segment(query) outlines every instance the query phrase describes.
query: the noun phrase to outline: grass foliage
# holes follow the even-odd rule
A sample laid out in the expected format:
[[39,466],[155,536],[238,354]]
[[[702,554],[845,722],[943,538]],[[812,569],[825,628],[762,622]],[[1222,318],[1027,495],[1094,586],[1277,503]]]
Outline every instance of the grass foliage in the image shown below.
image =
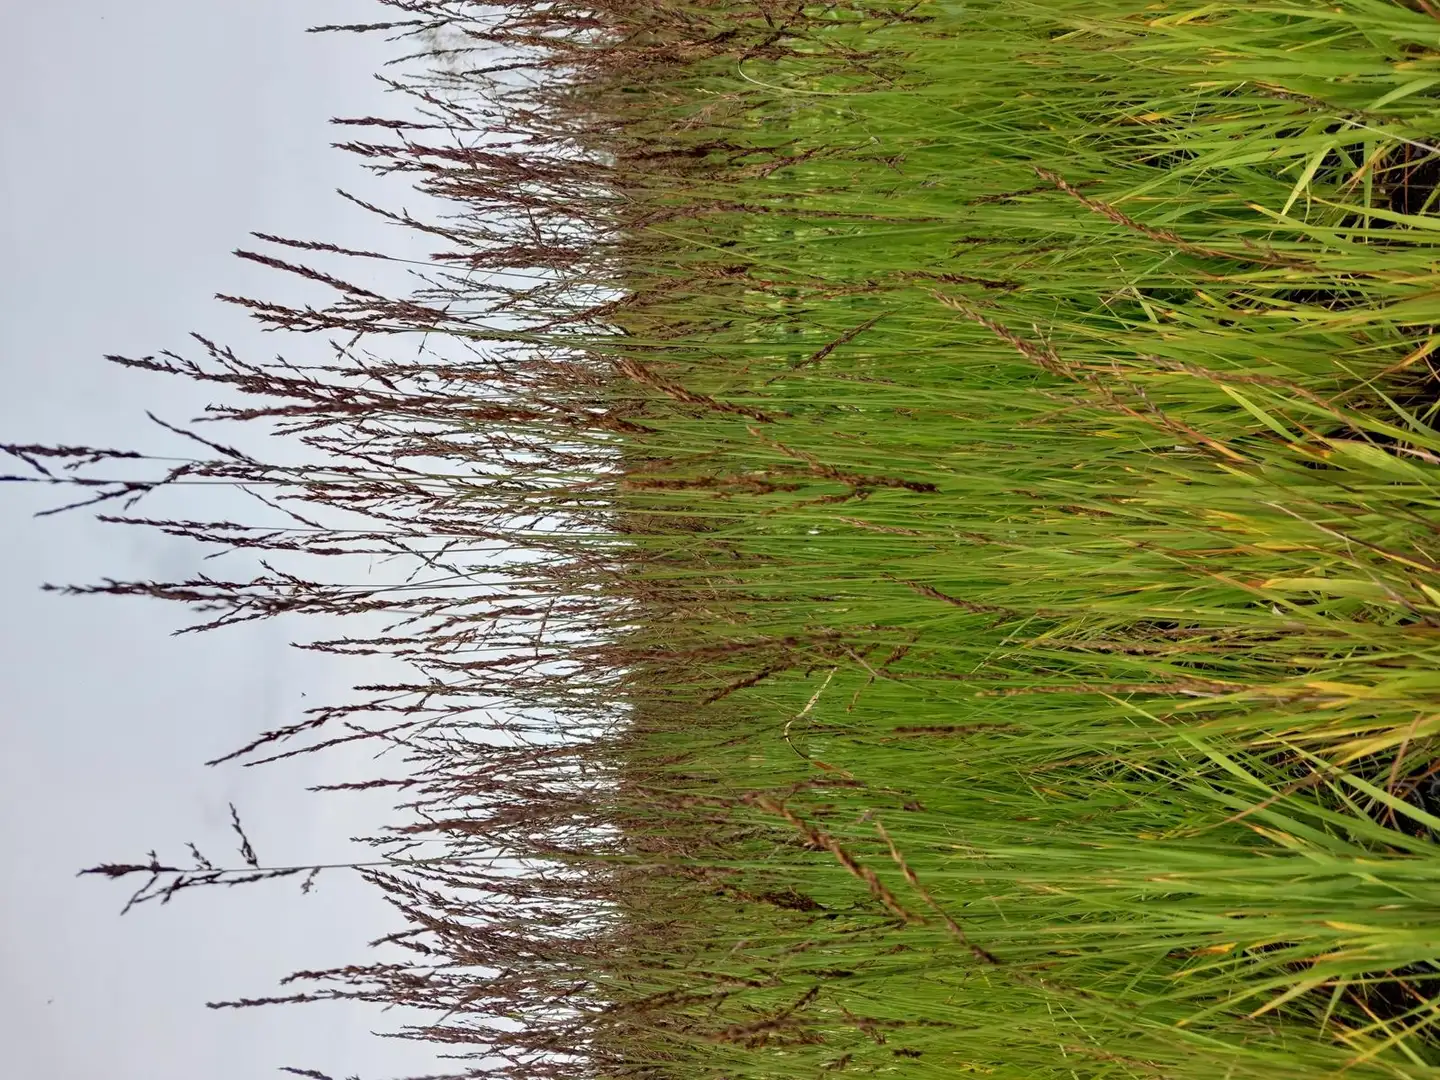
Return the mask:
[[[337,336],[328,369],[252,365],[206,342],[200,359],[130,359],[259,397],[228,418],[272,422],[337,462],[302,470],[217,451],[155,481],[113,481],[119,452],[11,447],[40,482],[82,478],[84,498],[110,503],[201,477],[367,518],[363,527],[207,525],[123,516],[227,545],[310,555],[406,551],[427,580],[403,593],[286,577],[94,586],[210,605],[214,624],[290,611],[391,612],[404,628],[317,646],[413,662],[414,684],[368,687],[372,737],[404,741],[415,798],[373,879],[408,921],[405,961],[322,974],[343,987],[295,996],[387,999],[435,1011],[409,1033],[461,1053],[456,1075],[773,1078],[849,1075],[1134,1078],[1440,1077],[1440,553],[1438,182],[1440,178],[1440,14],[1425,1],[1184,3],[1127,1],[562,4],[392,0],[388,31],[448,61],[403,83],[416,113],[345,145],[377,169],[406,171],[454,212],[433,222],[371,208],[435,239],[437,269],[412,298],[391,300],[289,256],[364,260],[324,244],[261,259],[335,288],[325,309],[234,298],[271,326]],[[317,749],[349,712],[321,710],[248,748],[251,757]],[[172,884],[205,874],[152,863],[96,868]],[[438,840],[445,854],[417,863],[400,844]],[[524,552],[496,565],[474,554],[487,543]]]

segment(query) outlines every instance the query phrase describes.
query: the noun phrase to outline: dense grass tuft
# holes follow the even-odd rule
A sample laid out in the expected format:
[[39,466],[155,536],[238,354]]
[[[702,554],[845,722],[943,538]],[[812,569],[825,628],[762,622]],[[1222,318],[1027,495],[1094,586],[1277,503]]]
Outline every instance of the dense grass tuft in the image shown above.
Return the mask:
[[[265,323],[341,341],[328,367],[257,366],[203,341],[203,357],[122,361],[210,381],[247,396],[222,417],[277,426],[325,457],[317,466],[271,466],[223,447],[154,481],[114,480],[122,452],[9,447],[41,483],[80,480],[83,499],[112,504],[196,479],[242,484],[306,515],[256,526],[122,515],[116,518],[288,557],[404,552],[419,578],[404,589],[337,584],[274,568],[245,581],[107,583],[85,591],[157,595],[203,606],[208,625],[295,611],[394,616],[392,626],[311,647],[411,662],[412,681],[366,687],[369,728],[326,708],[242,751],[251,761],[369,736],[404,743],[406,818],[367,873],[407,921],[404,961],[320,974],[347,987],[294,996],[384,999],[433,1010],[434,1022],[408,1031],[462,1053],[459,1075],[780,1078],[875,1072],[914,1077],[1440,1077],[1440,552],[1440,374],[1432,364],[1440,327],[1440,12],[1424,0],[1185,4],[1130,1],[586,4],[414,2],[386,30],[423,43],[405,123],[368,118],[348,147],[378,170],[404,170],[454,212],[434,222],[371,208],[434,239],[439,268],[414,296],[396,301],[296,257],[370,259],[334,245],[281,241],[286,257],[249,255],[337,290],[325,309],[233,297]],[[228,879],[152,862],[96,869],[198,883]]]

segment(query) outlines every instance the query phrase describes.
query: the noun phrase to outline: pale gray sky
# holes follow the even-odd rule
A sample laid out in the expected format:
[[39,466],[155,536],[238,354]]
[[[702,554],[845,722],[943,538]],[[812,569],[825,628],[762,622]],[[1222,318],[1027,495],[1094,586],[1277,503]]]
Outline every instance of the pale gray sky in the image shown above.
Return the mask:
[[[361,961],[363,941],[395,928],[378,900],[336,875],[302,898],[293,884],[188,896],[118,918],[127,886],[72,876],[82,866],[141,857],[152,846],[178,857],[191,838],[216,859],[234,851],[224,808],[235,801],[265,862],[295,863],[355,857],[345,838],[382,820],[378,804],[303,793],[306,783],[373,772],[365,758],[306,759],[262,769],[206,769],[200,764],[364,676],[286,648],[294,626],[256,624],[215,635],[168,637],[186,613],[158,602],[62,598],[38,592],[40,583],[177,576],[199,568],[199,553],[182,541],[94,524],[84,517],[30,518],[56,494],[0,487],[0,734],[0,1075],[28,1080],[249,1080],[288,1064],[372,1079],[427,1070],[419,1049],[366,1034],[392,1021],[371,1009],[340,1004],[234,1012],[206,1011],[205,999],[267,994],[287,971]],[[327,117],[395,111],[370,75],[392,51],[379,37],[303,35],[306,24],[386,18],[388,11],[366,0],[69,0],[62,4],[4,4],[0,45],[0,440],[173,448],[143,415],[145,409],[182,421],[211,400],[203,389],[106,365],[101,354],[186,350],[188,332],[197,329],[256,356],[290,346],[211,298],[217,290],[284,299],[295,295],[282,276],[228,256],[256,230],[403,252],[408,242],[333,195],[336,186],[377,194],[354,160],[328,148]]]

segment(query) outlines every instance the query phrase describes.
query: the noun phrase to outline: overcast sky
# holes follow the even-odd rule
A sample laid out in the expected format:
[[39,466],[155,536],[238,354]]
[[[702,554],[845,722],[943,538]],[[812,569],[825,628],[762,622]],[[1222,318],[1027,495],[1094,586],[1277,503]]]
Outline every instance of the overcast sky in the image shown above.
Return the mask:
[[[272,1076],[282,1064],[371,1079],[426,1071],[431,1059],[412,1046],[368,1035],[390,1018],[346,1003],[221,1013],[204,1009],[205,1000],[269,993],[287,971],[363,961],[362,942],[395,928],[378,899],[336,875],[302,898],[292,883],[188,897],[119,918],[125,884],[73,877],[82,866],[141,858],[152,847],[177,858],[192,838],[217,861],[233,852],[225,806],[237,803],[263,861],[277,865],[355,857],[346,839],[381,820],[377,804],[303,792],[307,783],[370,773],[365,759],[306,759],[262,769],[204,769],[202,762],[277,724],[293,722],[306,704],[335,698],[362,673],[287,648],[294,626],[256,624],[213,635],[169,637],[186,613],[156,601],[56,597],[38,592],[40,583],[181,576],[200,568],[198,552],[182,541],[94,524],[83,516],[32,518],[56,493],[0,486],[0,686],[4,742],[0,763],[0,1074],[28,1080],[225,1080]],[[305,25],[384,18],[388,9],[360,0],[67,0],[62,4],[5,4],[0,25],[0,442],[84,443],[161,450],[175,446],[145,421],[145,409],[177,421],[195,415],[210,398],[203,389],[106,365],[101,356],[187,349],[186,333],[198,329],[251,355],[268,356],[286,344],[211,298],[216,291],[290,299],[282,277],[229,256],[252,229],[404,253],[407,241],[332,194],[337,186],[374,193],[354,160],[329,148],[328,116],[394,112],[371,75],[393,49],[378,37],[303,34]]]

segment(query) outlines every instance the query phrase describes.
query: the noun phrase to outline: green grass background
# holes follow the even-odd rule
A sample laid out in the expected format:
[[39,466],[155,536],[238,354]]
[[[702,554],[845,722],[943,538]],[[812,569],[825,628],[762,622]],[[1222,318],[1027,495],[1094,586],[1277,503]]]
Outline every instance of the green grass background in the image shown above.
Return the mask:
[[1440,20],[1394,2],[1151,4],[1098,2],[805,7],[783,56],[766,43],[790,8],[675,7],[687,41],[730,30],[745,44],[663,69],[622,69],[598,96],[615,112],[624,302],[606,314],[621,336],[576,338],[630,376],[608,399],[633,424],[615,480],[617,564],[604,586],[636,612],[620,639],[636,658],[623,675],[637,721],[616,752],[615,809],[635,848],[615,862],[623,920],[605,987],[615,1069],[721,1077],[812,1077],[836,1070],[909,1076],[1268,1077],[1437,1075],[1438,801],[1427,796],[1439,727],[1436,382],[1429,363],[1440,315],[1433,212]]

